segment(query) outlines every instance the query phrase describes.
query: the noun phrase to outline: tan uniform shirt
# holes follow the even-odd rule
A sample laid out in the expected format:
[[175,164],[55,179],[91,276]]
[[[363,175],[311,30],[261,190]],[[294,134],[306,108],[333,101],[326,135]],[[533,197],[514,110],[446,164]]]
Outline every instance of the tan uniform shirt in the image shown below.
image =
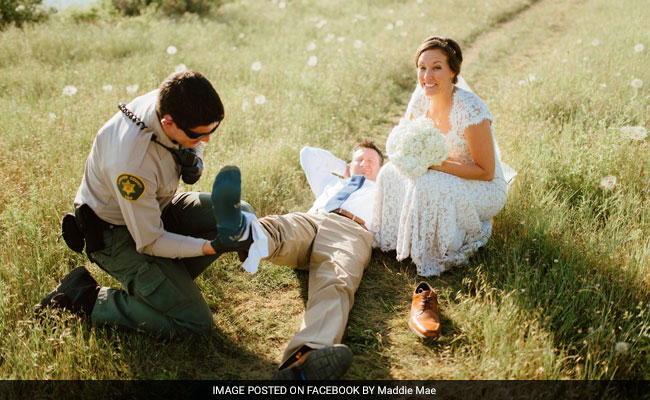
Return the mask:
[[[204,240],[165,231],[161,218],[162,211],[171,201],[176,192],[180,175],[180,169],[170,152],[151,140],[154,134],[159,142],[169,147],[180,147],[169,139],[163,130],[155,109],[158,91],[156,90],[131,101],[126,107],[147,124],[148,128],[143,130],[120,111],[116,114],[99,130],[86,163],[85,172],[74,202],[76,207],[87,203],[101,219],[112,224],[126,225],[135,243],[138,252],[156,256],[172,258],[201,256]],[[197,154],[202,155],[203,143],[197,146]]]

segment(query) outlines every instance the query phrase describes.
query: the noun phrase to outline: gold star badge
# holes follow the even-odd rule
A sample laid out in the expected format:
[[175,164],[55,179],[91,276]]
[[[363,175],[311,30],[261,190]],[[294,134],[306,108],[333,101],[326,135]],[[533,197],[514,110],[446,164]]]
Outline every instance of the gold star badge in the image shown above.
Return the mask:
[[125,173],[121,174],[117,177],[116,184],[117,188],[122,197],[130,201],[135,201],[139,199],[144,192],[146,187],[142,179],[138,176],[131,174]]

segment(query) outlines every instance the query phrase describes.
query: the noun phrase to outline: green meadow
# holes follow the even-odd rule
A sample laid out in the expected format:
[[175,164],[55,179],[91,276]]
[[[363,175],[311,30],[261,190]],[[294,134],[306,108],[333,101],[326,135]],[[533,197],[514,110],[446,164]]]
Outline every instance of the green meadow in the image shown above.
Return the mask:
[[[198,70],[210,79],[224,101],[227,116],[205,150],[205,174],[197,184],[180,189],[209,191],[215,174],[223,165],[238,164],[243,171],[243,197],[262,215],[307,210],[314,199],[298,163],[299,149],[306,145],[322,147],[347,160],[358,137],[370,136],[383,147],[389,131],[403,113],[417,81],[412,57],[421,40],[432,34],[451,36],[474,55],[462,68],[462,75],[486,102],[495,118],[494,131],[506,162],[518,171],[505,208],[494,220],[493,238],[467,264],[426,280],[439,290],[443,337],[432,343],[421,342],[407,327],[412,290],[420,280],[412,263],[395,261],[395,254],[375,251],[357,294],[344,339],[356,357],[345,379],[650,379],[650,142],[641,133],[650,126],[650,11],[646,0],[606,1],[518,0],[398,1],[228,0],[208,15],[169,18],[151,11],[130,19],[101,11],[67,10],[43,23],[0,31],[0,136],[4,149],[0,164],[0,379],[268,379],[274,374],[286,344],[299,328],[307,294],[307,273],[264,262],[255,276],[246,273],[235,255],[224,255],[196,280],[213,312],[215,326],[208,336],[167,340],[107,327],[92,327],[88,322],[66,313],[53,313],[43,320],[35,319],[31,309],[72,267],[90,263],[57,240],[60,218],[70,210],[95,133],[118,110],[116,105],[153,90],[169,74],[182,67]],[[93,264],[90,270],[102,286],[119,284]]]

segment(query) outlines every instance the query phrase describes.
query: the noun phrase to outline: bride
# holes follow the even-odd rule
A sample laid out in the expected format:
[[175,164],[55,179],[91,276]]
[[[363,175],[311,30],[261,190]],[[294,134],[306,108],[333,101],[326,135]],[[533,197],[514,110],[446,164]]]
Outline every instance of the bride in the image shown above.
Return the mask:
[[[396,250],[398,261],[410,257],[417,267],[418,274],[424,276],[438,275],[453,265],[464,263],[473,252],[487,242],[492,230],[492,218],[504,207],[508,186],[504,172],[506,166],[501,164],[498,149],[492,133],[492,117],[485,103],[464,84],[458,84],[462,55],[460,47],[454,40],[445,37],[431,36],[421,44],[415,55],[418,83],[407,108],[405,118],[415,119],[422,116],[431,119],[444,136],[449,149],[449,157],[439,165],[432,165],[425,174],[415,179],[408,179],[395,164],[389,163],[383,167],[377,179],[378,187],[372,229],[375,234],[374,245],[384,251]],[[423,281],[415,290],[409,325],[414,332],[424,338],[438,337],[440,330],[437,304],[434,291]]]

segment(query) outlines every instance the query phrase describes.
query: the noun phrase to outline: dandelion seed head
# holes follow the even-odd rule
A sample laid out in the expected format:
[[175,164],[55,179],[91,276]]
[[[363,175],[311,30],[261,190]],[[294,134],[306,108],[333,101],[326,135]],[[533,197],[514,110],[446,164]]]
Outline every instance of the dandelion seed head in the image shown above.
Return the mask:
[[331,33],[329,33],[324,39],[325,42],[328,43],[332,41],[335,37],[335,35]]
[[645,127],[641,126],[625,126],[620,129],[622,134],[633,140],[638,141],[642,141],[646,139],[647,135],[647,131]]
[[245,100],[245,101],[242,102],[242,104],[241,108],[242,112],[246,112],[250,110],[251,109],[251,105],[250,102]]
[[526,83],[526,81],[524,80],[519,80],[518,83],[519,86],[524,86]]
[[354,47],[358,49],[362,47],[363,47],[363,42],[360,40],[355,40],[354,43]]
[[395,22],[395,26],[400,27],[404,25],[404,21],[402,20],[398,20]]
[[640,43],[634,46],[634,51],[637,53],[642,52],[644,49],[644,45]]
[[599,45],[600,43],[601,42],[597,39],[593,39],[595,40],[592,40],[591,45],[595,47]]
[[127,86],[126,89],[128,93],[134,93],[138,91],[139,87],[138,83],[133,85]]
[[576,43],[579,44],[583,43],[582,42],[582,39],[577,39]]
[[614,189],[616,187],[617,183],[617,179],[615,176],[611,175],[603,178],[600,183],[600,188],[605,191],[609,191]]
[[15,9],[15,11],[19,13],[25,10],[25,6],[21,4],[22,5],[18,5]]
[[103,91],[108,92],[112,91],[113,90],[113,86],[109,84],[107,84],[102,86]]
[[307,51],[312,51],[316,49],[317,47],[316,43],[312,42],[310,42],[307,47]]
[[238,36],[239,39],[243,39],[245,37],[245,33],[240,33]]
[[401,33],[400,31],[400,36],[405,37],[407,36],[407,32],[403,31]]
[[256,72],[261,70],[262,69],[262,65],[260,61],[254,61],[251,66],[251,70],[256,71]]
[[323,19],[321,20],[316,24],[316,28],[319,29],[323,28],[327,23],[327,21]]
[[528,74],[528,81],[531,82],[535,82],[536,80],[536,76],[533,74]]
[[248,119],[250,120],[246,120],[245,123],[247,125],[252,125],[256,122],[254,120]]
[[318,58],[316,56],[312,55],[313,56],[310,56],[308,60],[307,65],[312,67],[316,66],[318,62]]
[[526,291],[526,289],[524,288],[522,288],[520,289],[521,293],[525,293]]
[[174,46],[169,46],[166,51],[169,55],[173,55],[177,53],[177,48]]
[[423,0],[417,0],[415,1],[419,4],[422,4],[423,2]]
[[635,78],[631,81],[630,85],[634,88],[639,89],[643,86],[643,82],[641,79]]
[[51,113],[51,111],[48,115],[48,116],[51,120],[55,120],[57,117],[55,113]]
[[554,259],[554,263],[559,263],[559,259]]
[[261,95],[257,95],[254,100],[256,104],[261,105],[265,103],[266,103],[266,98],[264,95],[260,94]]
[[283,1],[281,1],[278,5],[279,8],[281,9],[285,9],[286,7],[286,3]]
[[390,23],[386,25],[385,29],[388,30],[393,30],[394,27],[392,23]]
[[187,68],[185,64],[180,64],[176,66],[175,67],[175,72],[178,73],[183,72],[187,70]]
[[78,91],[76,87],[72,85],[68,85],[64,87],[62,91],[62,94],[66,96],[71,96],[75,95]]
[[599,86],[602,88],[606,88],[608,86],[604,83],[601,83]]
[[622,342],[617,342],[615,346],[615,350],[617,354],[621,354],[627,352],[629,348],[629,344],[625,342],[621,341]]
[[345,41],[345,37],[341,36],[340,36],[337,38],[338,42],[343,42]]

